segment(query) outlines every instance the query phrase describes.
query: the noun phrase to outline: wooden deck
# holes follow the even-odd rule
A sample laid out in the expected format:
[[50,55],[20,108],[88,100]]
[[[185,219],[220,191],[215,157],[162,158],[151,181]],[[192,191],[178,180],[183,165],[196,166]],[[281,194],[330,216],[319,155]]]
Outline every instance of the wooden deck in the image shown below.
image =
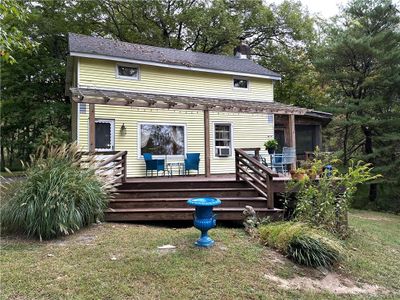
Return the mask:
[[[222,174],[206,177],[202,175],[180,176],[167,177],[169,176],[131,178],[127,178],[126,182],[118,187],[118,191],[110,201],[109,208],[106,212],[106,221],[143,221],[166,220],[192,220],[194,209],[186,204],[187,199],[195,197],[208,196],[219,198],[222,202],[221,206],[214,208],[219,220],[235,220],[239,221],[243,219],[243,211],[246,205],[252,206],[260,216],[272,216],[279,219],[283,213],[283,209],[271,208],[267,208],[267,199],[259,194],[254,188],[244,181],[237,181],[235,174]],[[275,181],[277,185],[274,191],[279,192],[289,178],[287,177],[277,177]]]
[[[212,197],[219,198],[223,203],[214,209],[220,220],[244,220],[243,209],[247,206],[252,206],[260,217],[269,216],[280,218],[284,211],[276,206],[275,196],[285,190],[285,183],[292,179],[275,172],[261,163],[259,157],[259,148],[235,149],[235,174],[175,176],[160,176],[136,178],[127,178],[126,151],[112,153],[110,157],[98,164],[98,171],[109,179],[120,183],[109,201],[109,207],[105,213],[105,220],[110,221],[183,220],[192,220],[194,209],[186,204],[187,199],[197,197]],[[249,155],[246,151],[254,151],[254,155]]]

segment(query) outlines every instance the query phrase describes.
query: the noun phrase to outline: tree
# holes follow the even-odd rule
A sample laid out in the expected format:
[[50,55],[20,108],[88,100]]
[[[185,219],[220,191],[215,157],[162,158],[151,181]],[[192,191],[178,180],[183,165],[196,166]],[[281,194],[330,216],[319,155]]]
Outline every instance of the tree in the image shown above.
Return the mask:
[[[400,89],[400,33],[398,29],[400,24],[400,18],[399,11],[390,0],[353,0],[334,21],[325,28],[326,39],[324,39],[317,65],[330,86],[329,94],[339,116],[336,123],[341,136],[344,159],[346,163],[352,156],[358,156],[376,166],[375,170],[385,175],[385,188],[399,188],[400,182],[400,175],[398,171],[400,167],[400,105],[399,101]],[[375,201],[378,196],[378,183],[372,183],[369,188],[369,201]]]
[[26,21],[27,16],[28,12],[25,8],[16,1],[10,0],[4,0],[0,2],[0,19],[2,25],[0,29],[0,62],[11,63],[15,63],[15,59],[12,53],[18,50],[30,50],[36,46],[36,43],[32,42],[17,26],[21,23]]

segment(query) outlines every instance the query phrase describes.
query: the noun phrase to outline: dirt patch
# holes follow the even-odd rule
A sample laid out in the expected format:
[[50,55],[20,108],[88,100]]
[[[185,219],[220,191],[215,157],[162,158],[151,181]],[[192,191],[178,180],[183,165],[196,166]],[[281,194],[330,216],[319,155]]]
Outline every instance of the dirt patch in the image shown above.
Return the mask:
[[291,289],[300,290],[309,290],[326,292],[330,292],[336,294],[365,294],[372,295],[385,293],[389,292],[384,288],[378,285],[362,284],[358,284],[352,280],[333,272],[331,272],[320,278],[301,277],[296,275],[292,278],[286,279],[270,274],[264,274],[265,278],[277,284],[281,288],[289,290]]

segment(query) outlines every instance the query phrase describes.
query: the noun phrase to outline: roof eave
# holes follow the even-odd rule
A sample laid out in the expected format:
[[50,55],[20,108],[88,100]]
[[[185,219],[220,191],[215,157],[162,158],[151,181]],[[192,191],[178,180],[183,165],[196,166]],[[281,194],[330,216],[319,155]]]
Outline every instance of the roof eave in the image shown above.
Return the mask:
[[203,72],[219,74],[238,76],[248,77],[253,78],[260,78],[272,80],[281,80],[281,76],[265,75],[240,72],[227,71],[214,69],[209,69],[196,67],[192,67],[180,65],[169,64],[156,62],[141,60],[131,59],[120,57],[104,55],[95,54],[79,52],[74,51],[70,51],[69,55],[75,57],[91,58],[108,60],[129,63],[146,65],[162,67],[182,70]]

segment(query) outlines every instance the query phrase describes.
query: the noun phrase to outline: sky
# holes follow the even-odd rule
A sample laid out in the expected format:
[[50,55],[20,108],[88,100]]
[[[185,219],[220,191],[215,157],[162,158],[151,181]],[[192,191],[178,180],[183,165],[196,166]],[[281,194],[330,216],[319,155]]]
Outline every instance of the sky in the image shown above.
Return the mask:
[[[307,6],[308,10],[311,14],[316,14],[320,16],[325,18],[329,18],[335,15],[339,12],[339,5],[344,6],[349,1],[347,0],[300,0],[304,6]],[[273,3],[279,4],[283,2],[283,0],[272,0]]]

